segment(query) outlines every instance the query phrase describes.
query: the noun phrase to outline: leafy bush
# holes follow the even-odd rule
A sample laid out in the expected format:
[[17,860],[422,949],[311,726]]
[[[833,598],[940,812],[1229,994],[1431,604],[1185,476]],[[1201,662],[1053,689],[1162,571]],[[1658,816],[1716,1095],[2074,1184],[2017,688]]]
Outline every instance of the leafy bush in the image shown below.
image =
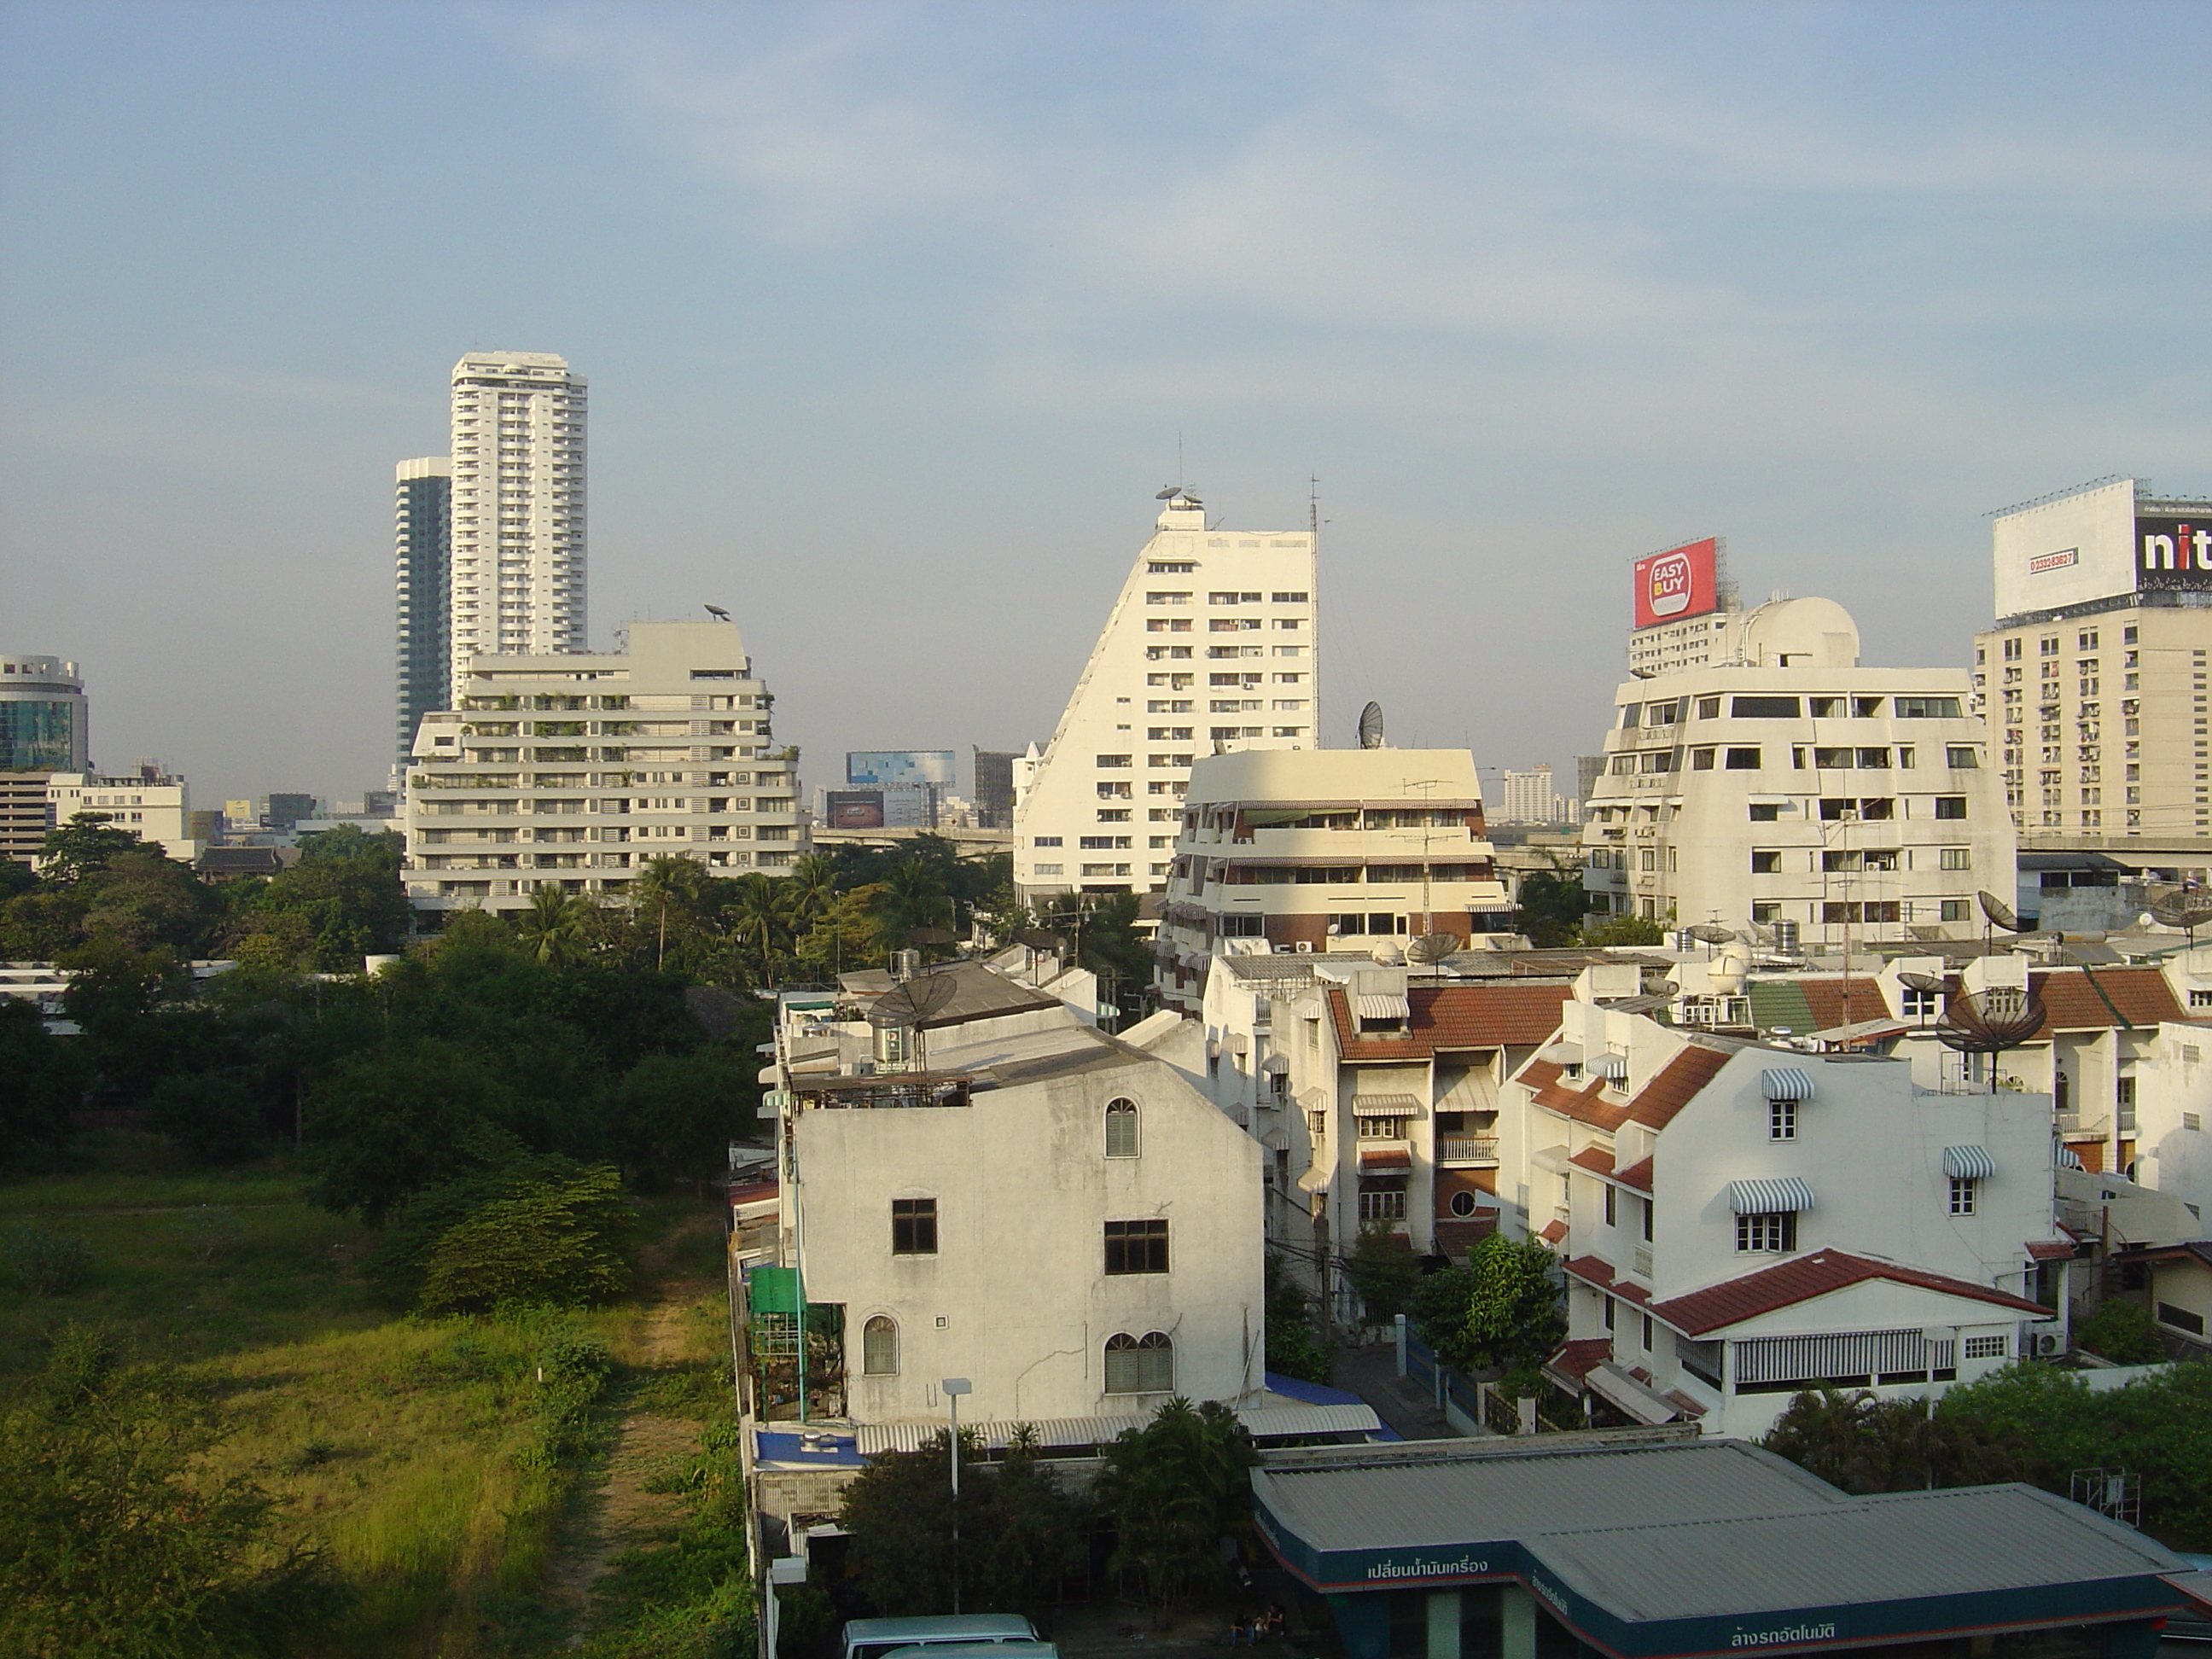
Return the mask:
[[2075,1332],[2080,1347],[2118,1364],[2155,1363],[2166,1357],[2146,1310],[2133,1303],[2108,1298]]
[[441,1236],[426,1257],[420,1305],[428,1312],[482,1311],[508,1304],[582,1305],[611,1301],[629,1287],[630,1273],[618,1245],[629,1221],[615,1169],[597,1164],[562,1180],[538,1184],[485,1205]]
[[1270,1249],[1265,1259],[1265,1364],[1267,1370],[1297,1380],[1322,1383],[1328,1382],[1333,1355],[1318,1340],[1312,1325],[1310,1298],[1289,1276],[1280,1256]]
[[1370,1322],[1388,1324],[1407,1309],[1408,1297],[1422,1273],[1419,1261],[1410,1250],[1410,1242],[1388,1222],[1364,1224],[1343,1271],[1359,1295]]
[[1415,1282],[1407,1304],[1422,1340],[1448,1363],[1464,1370],[1540,1365],[1564,1338],[1563,1293],[1552,1254],[1536,1241],[1493,1234],[1480,1241],[1469,1255],[1468,1267],[1425,1276]]
[[64,1295],[79,1289],[95,1265],[95,1255],[81,1237],[49,1231],[31,1222],[11,1228],[6,1236],[4,1251],[6,1261],[19,1283],[32,1294],[48,1297]]
[[251,1077],[240,1068],[228,1068],[209,1072],[173,1073],[161,1079],[147,1099],[147,1126],[172,1139],[202,1163],[222,1165],[247,1162],[264,1149],[262,1103],[252,1088]]
[[1142,1577],[1146,1601],[1161,1613],[1186,1594],[1218,1582],[1225,1573],[1218,1540],[1240,1534],[1249,1523],[1249,1470],[1258,1462],[1249,1435],[1231,1410],[1217,1401],[1196,1406],[1179,1396],[1164,1404],[1144,1428],[1124,1431],[1105,1451],[1095,1494],[1114,1518],[1119,1540],[1113,1562],[1116,1570],[1133,1570]]

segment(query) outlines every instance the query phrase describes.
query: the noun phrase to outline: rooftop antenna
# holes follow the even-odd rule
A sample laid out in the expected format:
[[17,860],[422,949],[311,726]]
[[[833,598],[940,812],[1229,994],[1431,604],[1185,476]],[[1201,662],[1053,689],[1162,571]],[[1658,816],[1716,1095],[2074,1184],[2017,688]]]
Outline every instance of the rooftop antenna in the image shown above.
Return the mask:
[[2148,907],[2152,918],[2165,926],[2182,927],[2187,934],[2189,950],[2193,955],[2195,927],[2212,919],[2212,894],[2183,890],[2162,896]]
[[1364,750],[1373,750],[1385,747],[1383,714],[1379,702],[1370,700],[1363,709],[1358,722],[1358,745]]
[[1997,1092],[1997,1054],[2021,1046],[2041,1029],[2045,1017],[2043,1004],[2030,993],[2014,987],[1990,987],[1981,992],[1953,997],[1935,1027],[1939,1041],[1960,1054],[1990,1055],[1990,1093]]

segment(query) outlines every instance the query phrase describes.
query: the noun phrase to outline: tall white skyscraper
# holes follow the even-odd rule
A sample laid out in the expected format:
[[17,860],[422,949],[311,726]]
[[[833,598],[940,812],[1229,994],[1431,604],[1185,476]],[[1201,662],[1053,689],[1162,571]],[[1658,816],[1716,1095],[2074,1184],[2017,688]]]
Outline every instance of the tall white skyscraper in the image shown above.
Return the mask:
[[583,651],[586,645],[586,381],[551,353],[471,352],[454,366],[452,386],[452,550],[448,585],[453,707],[463,694],[471,659],[488,654],[548,655]]
[[1015,883],[1024,899],[1080,891],[1151,891],[1166,884],[1194,758],[1247,749],[1310,749],[1318,745],[1316,551],[1311,532],[1209,530],[1201,502],[1178,490],[1162,507],[1153,536],[1138,556],[1048,745],[1015,762]]

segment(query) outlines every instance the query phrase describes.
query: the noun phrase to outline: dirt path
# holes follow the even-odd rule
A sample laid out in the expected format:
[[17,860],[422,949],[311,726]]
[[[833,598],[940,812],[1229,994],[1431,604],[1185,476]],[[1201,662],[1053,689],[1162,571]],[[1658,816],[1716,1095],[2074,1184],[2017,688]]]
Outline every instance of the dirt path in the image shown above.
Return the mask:
[[648,1483],[696,1449],[701,1423],[653,1413],[638,1402],[658,1373],[686,1359],[685,1313],[702,1298],[719,1296],[720,1287],[704,1279],[672,1279],[660,1281],[638,1316],[634,1374],[613,1404],[620,1422],[604,1459],[580,1475],[568,1526],[543,1578],[544,1595],[580,1628],[589,1610],[591,1589],[618,1553],[659,1540],[680,1519],[686,1502],[680,1493],[649,1492]]

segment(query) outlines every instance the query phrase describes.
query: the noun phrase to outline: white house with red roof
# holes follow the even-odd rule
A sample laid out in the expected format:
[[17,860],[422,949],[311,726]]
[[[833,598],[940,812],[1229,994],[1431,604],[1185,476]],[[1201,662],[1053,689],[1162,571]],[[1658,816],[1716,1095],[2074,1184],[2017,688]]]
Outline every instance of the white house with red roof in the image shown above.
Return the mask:
[[1901,1060],[1858,1054],[1814,1054],[1686,1031],[1621,1007],[1575,1000],[1562,1005],[1559,1033],[1514,1074],[1500,1117],[1505,1224],[1541,1237],[1560,1256],[1568,1283],[1569,1340],[1548,1368],[1553,1381],[1607,1413],[1652,1423],[1694,1417],[1711,1432],[1753,1437],[1766,1432],[1796,1390],[1826,1382],[1892,1395],[1929,1395],[2063,1338],[2063,1311],[2034,1300],[2041,1255],[2072,1249],[2052,1226],[2053,1144],[2047,1095],[1931,1092]]

